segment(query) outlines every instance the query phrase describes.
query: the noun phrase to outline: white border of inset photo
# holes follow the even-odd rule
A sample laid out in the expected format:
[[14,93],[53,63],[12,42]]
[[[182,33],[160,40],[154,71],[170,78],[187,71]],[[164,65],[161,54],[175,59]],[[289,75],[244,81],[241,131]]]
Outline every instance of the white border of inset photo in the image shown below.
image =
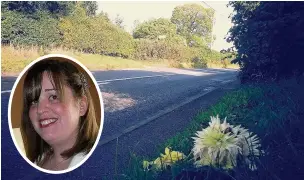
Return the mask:
[[[46,173],[53,174],[61,174],[69,172],[74,170],[82,165],[92,154],[96,148],[99,142],[101,134],[103,129],[104,119],[104,106],[101,92],[97,83],[92,73],[82,64],[77,60],[74,58],[70,57],[66,55],[58,54],[50,54],[38,58],[25,67],[16,80],[12,89],[9,100],[8,113],[8,121],[10,133],[13,141],[20,155],[32,166],[38,170]],[[11,111],[12,102],[14,94],[15,94],[15,90],[21,79],[28,70],[30,68],[35,64],[40,61],[45,59],[49,59],[50,58],[62,58],[71,61],[75,62],[77,64],[89,75],[93,82],[97,91],[100,100],[101,116],[100,123],[98,135],[95,143],[90,151],[82,161],[76,165],[67,169],[58,171],[47,170],[40,167],[35,164],[28,159],[26,155],[19,146],[17,141],[15,138],[12,126]]]

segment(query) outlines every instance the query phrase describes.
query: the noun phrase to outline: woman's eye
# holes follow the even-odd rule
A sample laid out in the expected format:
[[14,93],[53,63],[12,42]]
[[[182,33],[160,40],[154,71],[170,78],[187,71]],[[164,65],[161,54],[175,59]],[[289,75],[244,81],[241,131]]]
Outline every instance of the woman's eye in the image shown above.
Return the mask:
[[58,98],[58,96],[56,95],[52,95],[48,98],[52,101],[59,99]]

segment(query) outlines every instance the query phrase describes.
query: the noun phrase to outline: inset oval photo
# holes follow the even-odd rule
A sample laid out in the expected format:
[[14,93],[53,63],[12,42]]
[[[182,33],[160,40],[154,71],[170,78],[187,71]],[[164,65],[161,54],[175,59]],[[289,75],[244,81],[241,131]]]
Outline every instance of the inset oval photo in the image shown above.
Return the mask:
[[23,70],[17,79],[14,85],[10,96],[9,105],[8,116],[10,132],[15,145],[22,156],[27,162],[37,169],[46,173],[57,174],[65,173],[73,170],[80,166],[90,157],[97,145],[101,134],[104,120],[104,110],[101,92],[96,81],[90,71],[76,60],[68,56],[57,54],[53,54],[41,57],[34,61]]

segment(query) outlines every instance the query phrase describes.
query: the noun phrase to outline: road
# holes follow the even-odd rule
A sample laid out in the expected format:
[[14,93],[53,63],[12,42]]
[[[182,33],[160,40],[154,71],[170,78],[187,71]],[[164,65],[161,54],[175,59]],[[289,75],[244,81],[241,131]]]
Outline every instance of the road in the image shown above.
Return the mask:
[[[111,160],[102,157],[98,152],[111,151],[115,151],[115,149],[106,149],[107,147],[114,147],[107,144],[113,144],[113,139],[120,138],[138,128],[139,129],[145,124],[160,118],[164,115],[192,101],[216,88],[221,86],[229,81],[234,80],[237,74],[236,70],[198,69],[191,70],[183,69],[177,69],[153,68],[155,69],[137,70],[101,71],[92,72],[97,81],[102,92],[105,106],[105,117],[102,135],[98,146],[93,154],[86,163],[79,168],[69,173],[55,176],[64,179],[84,179],[98,179],[97,173],[102,174],[101,172],[107,172],[107,162],[103,162]],[[13,143],[8,129],[7,114],[10,91],[16,78],[12,77],[2,77],[1,96],[1,108],[2,112],[1,116],[2,164],[2,179],[53,179],[55,175],[49,175],[38,171],[25,162],[16,149]]]

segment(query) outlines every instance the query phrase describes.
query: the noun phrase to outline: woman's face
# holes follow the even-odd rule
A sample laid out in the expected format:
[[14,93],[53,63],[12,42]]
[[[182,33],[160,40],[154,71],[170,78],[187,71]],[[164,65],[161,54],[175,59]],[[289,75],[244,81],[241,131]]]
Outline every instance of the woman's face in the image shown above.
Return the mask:
[[80,109],[80,105],[77,100],[73,95],[71,88],[65,85],[63,86],[64,94],[64,98],[60,102],[59,92],[54,88],[50,78],[49,78],[47,73],[43,73],[42,86],[41,93],[38,101],[31,104],[29,111],[29,116],[34,128],[41,138],[45,140],[49,145],[65,143],[75,139],[77,135],[78,131],[78,124],[81,114]]

